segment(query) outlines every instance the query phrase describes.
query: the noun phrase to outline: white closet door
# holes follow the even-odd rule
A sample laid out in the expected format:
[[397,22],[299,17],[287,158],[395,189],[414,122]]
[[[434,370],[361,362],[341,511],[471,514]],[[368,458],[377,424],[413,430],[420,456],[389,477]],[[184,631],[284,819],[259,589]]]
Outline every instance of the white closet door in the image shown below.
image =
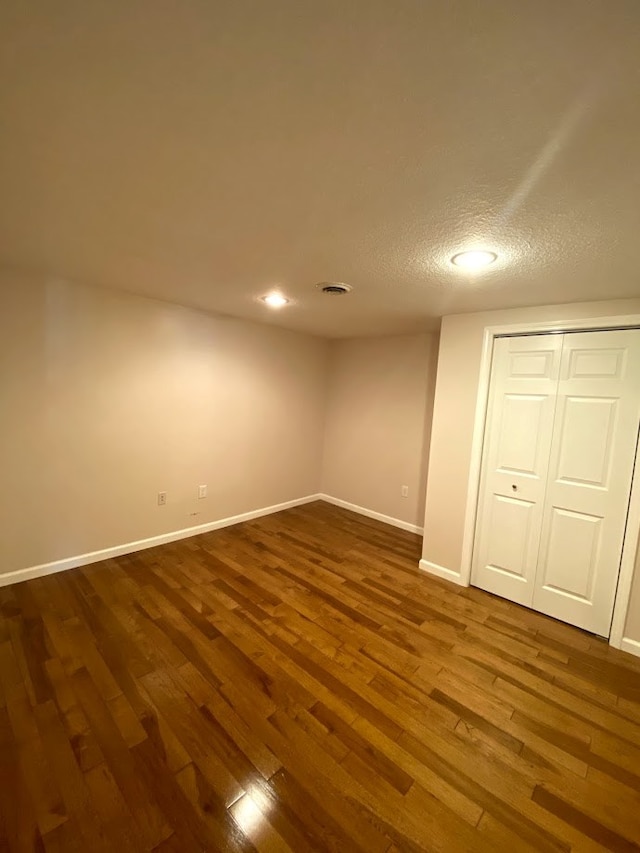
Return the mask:
[[543,507],[551,448],[554,415],[562,349],[562,335],[538,335],[525,337],[503,338],[495,341],[487,416],[472,576],[472,582],[477,586],[521,604],[531,605],[543,516]]
[[640,415],[640,330],[568,334],[564,336],[558,396],[540,549],[533,601],[533,608],[605,637],[609,634],[624,536]]

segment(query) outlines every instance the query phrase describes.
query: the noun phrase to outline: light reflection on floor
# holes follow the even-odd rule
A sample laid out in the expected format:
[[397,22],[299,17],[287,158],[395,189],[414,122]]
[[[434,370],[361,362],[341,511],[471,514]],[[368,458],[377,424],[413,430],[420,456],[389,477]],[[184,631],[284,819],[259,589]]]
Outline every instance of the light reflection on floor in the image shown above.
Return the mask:
[[234,802],[229,811],[240,828],[248,837],[252,838],[262,830],[266,828],[269,803],[263,792],[251,785],[244,795]]

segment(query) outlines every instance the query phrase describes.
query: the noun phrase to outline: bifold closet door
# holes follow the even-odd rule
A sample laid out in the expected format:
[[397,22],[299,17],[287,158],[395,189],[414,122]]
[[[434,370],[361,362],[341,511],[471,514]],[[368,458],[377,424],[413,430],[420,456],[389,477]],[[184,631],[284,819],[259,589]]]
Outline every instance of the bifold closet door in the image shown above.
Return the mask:
[[472,575],[474,585],[521,604],[532,605],[552,440],[554,416],[562,350],[563,335],[541,335],[495,339],[484,446]]
[[609,634],[624,538],[640,415],[640,330],[617,330],[568,334],[564,336],[549,472],[533,601],[535,609],[603,636]]

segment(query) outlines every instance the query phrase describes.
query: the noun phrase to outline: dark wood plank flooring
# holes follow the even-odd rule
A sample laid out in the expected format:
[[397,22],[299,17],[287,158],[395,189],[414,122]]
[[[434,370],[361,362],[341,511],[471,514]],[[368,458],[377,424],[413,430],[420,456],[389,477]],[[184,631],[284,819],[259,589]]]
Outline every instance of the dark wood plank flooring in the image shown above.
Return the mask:
[[320,502],[219,531],[88,567],[0,589],[0,851],[215,851],[399,853],[404,850],[640,851],[640,661],[587,634],[474,589],[460,589],[418,571],[420,538]]

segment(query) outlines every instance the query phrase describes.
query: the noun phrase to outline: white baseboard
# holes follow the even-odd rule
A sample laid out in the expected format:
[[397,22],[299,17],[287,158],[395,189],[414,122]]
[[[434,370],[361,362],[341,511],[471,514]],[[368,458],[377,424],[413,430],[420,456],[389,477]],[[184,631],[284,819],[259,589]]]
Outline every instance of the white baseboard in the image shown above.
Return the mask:
[[405,521],[359,506],[335,497],[324,494],[319,494],[316,498],[365,516],[385,523],[413,533],[422,534],[423,528]]
[[636,640],[629,638],[623,638],[620,646],[621,650],[640,657],[640,642]]
[[301,498],[247,512],[242,514],[136,541],[44,564],[0,574],[0,587],[13,584],[82,566],[176,541],[237,524],[321,499],[322,495],[310,495]]
[[461,577],[460,574],[452,570],[426,560],[421,559],[419,563],[419,568],[426,572],[444,579],[461,586],[468,586]]

